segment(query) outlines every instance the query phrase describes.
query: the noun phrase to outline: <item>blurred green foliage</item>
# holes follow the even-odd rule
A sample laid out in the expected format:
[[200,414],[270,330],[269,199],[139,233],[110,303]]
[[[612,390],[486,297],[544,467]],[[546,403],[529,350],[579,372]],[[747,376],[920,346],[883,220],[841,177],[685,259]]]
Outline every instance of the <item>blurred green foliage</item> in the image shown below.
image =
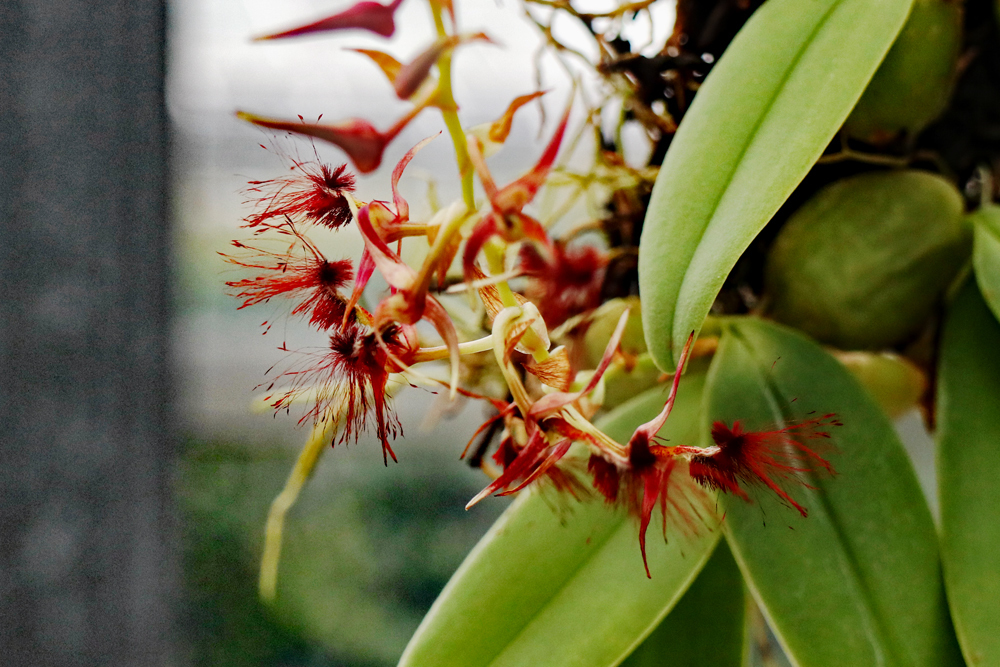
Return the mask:
[[373,465],[352,446],[350,453],[339,448],[321,468],[290,516],[279,578],[278,600],[272,608],[257,597],[257,574],[265,518],[272,498],[281,490],[295,453],[283,446],[266,447],[188,440],[175,479],[183,542],[186,595],[185,631],[193,647],[192,663],[203,667],[313,665],[371,667],[394,664],[411,634],[462,559],[507,503],[497,500],[466,514],[463,504],[478,490],[479,474],[455,463],[452,455],[421,443],[419,437],[409,439],[405,462],[389,468]]

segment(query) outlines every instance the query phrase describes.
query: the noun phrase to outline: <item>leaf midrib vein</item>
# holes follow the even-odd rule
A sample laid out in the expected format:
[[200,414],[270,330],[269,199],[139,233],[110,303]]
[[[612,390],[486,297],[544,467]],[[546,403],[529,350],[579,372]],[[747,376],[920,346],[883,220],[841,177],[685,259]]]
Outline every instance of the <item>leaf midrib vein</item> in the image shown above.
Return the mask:
[[[905,653],[900,650],[893,633],[888,630],[881,616],[880,609],[875,603],[875,597],[860,566],[860,560],[855,552],[839,519],[826,494],[821,491],[822,487],[814,473],[806,473],[812,487],[817,490],[807,490],[808,495],[817,501],[835,533],[842,554],[857,587],[866,610],[874,625],[875,634],[883,649],[896,664],[906,664]],[[775,405],[780,407],[782,419],[787,423],[795,419],[789,408],[790,403],[780,390],[770,373],[765,373],[764,376],[767,389]],[[762,363],[752,345],[740,336],[747,348],[753,354],[759,370],[769,367]]]
[[[814,41],[816,36],[828,22],[830,17],[846,0],[836,0],[826,11],[797,52],[780,78],[774,93],[754,122],[746,141],[741,148],[723,187],[719,189],[709,218],[698,234],[698,241],[695,247],[695,254],[704,241],[707,232],[715,219],[720,203],[729,189],[750,147],[754,143],[761,126],[783,91],[794,70]],[[677,305],[690,279],[692,265],[689,261],[684,273],[674,306],[674,316],[671,323],[671,331],[676,343],[678,335],[676,331]],[[682,332],[683,336],[687,336],[689,332]]]

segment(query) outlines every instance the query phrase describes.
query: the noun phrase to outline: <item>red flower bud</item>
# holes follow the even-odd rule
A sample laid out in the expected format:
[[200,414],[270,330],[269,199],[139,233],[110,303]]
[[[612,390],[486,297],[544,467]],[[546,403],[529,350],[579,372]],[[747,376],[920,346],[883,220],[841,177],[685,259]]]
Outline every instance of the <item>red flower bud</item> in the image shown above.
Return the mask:
[[259,41],[285,38],[322,32],[350,29],[358,29],[367,30],[386,37],[392,36],[395,28],[394,21],[394,13],[403,0],[394,0],[388,5],[382,5],[376,2],[365,0],[354,5],[343,11],[312,23],[277,33],[267,35],[255,38]]
[[431,68],[445,52],[453,49],[460,44],[472,41],[483,41],[492,42],[486,34],[482,32],[470,35],[458,35],[439,39],[433,44],[415,57],[410,63],[400,66],[390,77],[391,63],[388,69],[378,61],[389,78],[398,97],[405,100],[412,96],[428,77]]
[[261,127],[311,136],[334,144],[346,152],[359,172],[368,173],[379,168],[385,147],[403,127],[395,127],[388,133],[381,133],[366,120],[353,118],[327,124],[312,124],[301,121],[293,122],[267,118],[240,111],[238,117]]

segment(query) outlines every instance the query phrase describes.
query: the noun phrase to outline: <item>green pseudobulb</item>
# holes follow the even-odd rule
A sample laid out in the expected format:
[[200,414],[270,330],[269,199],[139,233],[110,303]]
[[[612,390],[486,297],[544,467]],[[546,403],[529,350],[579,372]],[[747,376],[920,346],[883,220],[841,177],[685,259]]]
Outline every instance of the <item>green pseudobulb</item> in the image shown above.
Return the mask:
[[958,0],[915,0],[906,24],[845,124],[848,135],[876,145],[888,143],[902,133],[912,138],[941,114],[947,106],[955,82],[962,37],[962,3]]
[[805,331],[816,339],[844,349],[877,349],[896,343],[913,334],[929,316],[937,300],[969,257],[971,233],[963,218],[963,199],[955,187],[945,179],[927,172],[904,170],[863,174],[830,184],[793,214],[776,239],[768,257],[765,278],[770,314],[774,319]]

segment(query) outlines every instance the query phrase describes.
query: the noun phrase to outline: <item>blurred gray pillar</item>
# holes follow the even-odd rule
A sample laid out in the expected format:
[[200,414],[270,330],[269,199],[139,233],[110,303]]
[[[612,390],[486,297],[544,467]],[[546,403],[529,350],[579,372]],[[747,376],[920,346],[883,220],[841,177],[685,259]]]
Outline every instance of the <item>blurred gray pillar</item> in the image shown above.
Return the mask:
[[1,0],[0,9],[0,369],[0,665],[176,665],[171,649],[177,580],[167,479],[173,450],[167,363],[169,254],[164,86],[164,1],[62,0]]

